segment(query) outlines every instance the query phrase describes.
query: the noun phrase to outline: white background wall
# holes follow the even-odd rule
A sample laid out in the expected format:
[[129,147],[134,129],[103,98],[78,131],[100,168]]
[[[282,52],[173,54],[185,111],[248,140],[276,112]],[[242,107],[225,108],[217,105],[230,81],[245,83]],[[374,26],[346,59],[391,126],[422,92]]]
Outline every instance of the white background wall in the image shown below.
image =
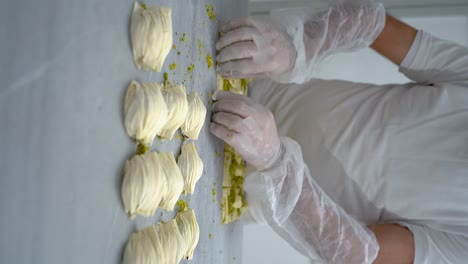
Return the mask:
[[[404,17],[407,16],[431,16],[436,15],[440,16],[447,15],[466,15],[468,12],[468,0],[379,0],[383,2],[388,12]],[[249,11],[253,14],[260,14],[265,13],[272,9],[309,6],[315,8],[319,8],[323,7],[327,4],[328,0],[250,0],[249,5]]]
[[[321,69],[320,73],[320,77],[327,79],[342,79],[354,81],[361,81],[375,83],[400,83],[409,81],[403,75],[399,73],[397,67],[375,53],[369,49],[347,54],[337,55],[327,60]],[[261,263],[270,264],[281,264],[285,263],[298,264],[309,264],[310,262],[304,257],[299,254],[266,226],[249,225],[244,227],[243,264],[257,264]],[[451,16],[449,17],[429,17],[407,18],[402,20],[415,27],[429,32],[438,37],[451,40],[464,45],[468,45],[468,16]]]

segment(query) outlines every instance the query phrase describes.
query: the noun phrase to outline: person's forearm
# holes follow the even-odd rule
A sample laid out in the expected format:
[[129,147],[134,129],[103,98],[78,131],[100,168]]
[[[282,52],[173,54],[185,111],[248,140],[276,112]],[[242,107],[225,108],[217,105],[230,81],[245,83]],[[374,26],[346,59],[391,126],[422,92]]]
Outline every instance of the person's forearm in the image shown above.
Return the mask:
[[296,206],[289,217],[291,226],[301,226],[305,229],[302,234],[297,234],[304,244],[305,248],[311,248],[315,249],[320,257],[328,263],[362,263],[371,264],[376,257],[378,253],[379,246],[372,232],[365,226],[349,215],[337,204],[330,199],[310,177],[310,175],[305,175],[303,186],[301,194]]
[[401,21],[389,15],[387,15],[384,29],[371,46],[371,48],[394,63],[400,65],[406,56],[411,47],[414,40],[417,34],[417,30]]
[[302,152],[298,143],[288,138],[282,138],[282,151],[278,164],[267,171],[254,173],[248,176],[244,186],[252,215],[257,219],[265,219],[276,232],[303,253],[313,259],[319,258],[327,263],[341,264],[348,263],[356,263],[371,264],[377,257],[379,246],[373,233],[365,226],[348,214],[325,193],[312,177],[302,157]]

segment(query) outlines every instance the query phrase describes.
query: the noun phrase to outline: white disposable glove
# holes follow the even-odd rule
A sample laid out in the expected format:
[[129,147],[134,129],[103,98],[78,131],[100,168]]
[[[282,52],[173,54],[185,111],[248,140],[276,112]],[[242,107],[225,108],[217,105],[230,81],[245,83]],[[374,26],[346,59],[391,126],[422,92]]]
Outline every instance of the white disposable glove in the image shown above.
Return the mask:
[[260,223],[267,223],[281,236],[300,252],[312,259],[320,260],[325,263],[342,264],[371,264],[376,258],[379,250],[379,246],[375,236],[368,228],[349,215],[326,194],[315,181],[311,175],[302,157],[302,151],[298,143],[289,138],[281,137],[280,140],[282,147],[277,159],[267,170],[253,172],[247,176],[243,186],[249,206],[249,211],[255,220]]
[[372,0],[330,0],[328,8],[318,11],[306,8],[281,10],[272,12],[269,19],[263,21],[247,17],[239,18],[229,21],[222,26],[223,35],[216,44],[216,48],[220,51],[217,61],[219,61],[218,70],[222,76],[229,78],[237,78],[267,76],[278,82],[289,82],[302,83],[312,78],[316,68],[328,55],[338,52],[352,51],[368,46],[373,43],[385,26],[385,10],[383,5]]
[[213,112],[212,121],[210,125],[210,130],[214,135],[223,140],[237,151],[249,165],[258,170],[263,170],[269,168],[276,160],[280,152],[280,143],[274,118],[271,112],[266,108],[246,96],[224,91],[217,91],[213,96],[214,103],[212,108]]
[[216,48],[221,51],[217,54],[218,70],[223,77],[232,78],[250,78],[270,76],[287,72],[293,68],[296,56],[296,51],[291,38],[280,24],[275,24],[271,21],[262,21],[247,17],[241,17],[229,21],[222,25],[221,31],[225,33],[216,44]]

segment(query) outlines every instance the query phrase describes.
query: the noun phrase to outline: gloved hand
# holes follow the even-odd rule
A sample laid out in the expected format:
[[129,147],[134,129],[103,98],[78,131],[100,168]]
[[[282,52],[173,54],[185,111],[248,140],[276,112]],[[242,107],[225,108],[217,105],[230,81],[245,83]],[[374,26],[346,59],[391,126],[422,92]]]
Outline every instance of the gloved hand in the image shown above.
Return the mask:
[[214,135],[223,140],[234,148],[243,158],[249,165],[258,170],[265,170],[272,166],[278,157],[280,152],[281,146],[277,131],[273,114],[265,107],[257,103],[252,99],[242,95],[224,91],[216,91],[213,95],[214,104],[212,108],[213,112],[212,121],[210,125],[210,130]]
[[289,82],[302,83],[312,78],[318,66],[323,59],[333,53],[350,51],[369,46],[376,39],[383,29],[385,24],[385,10],[383,5],[372,0],[330,0],[328,8],[319,12],[305,8],[294,10],[290,9],[271,12],[269,22],[256,20],[252,18],[242,18],[231,20],[222,26],[223,35],[217,43],[216,47],[220,52],[218,58],[219,65],[218,70],[222,76],[239,78],[248,77],[267,76],[278,82]]
[[291,38],[280,24],[275,25],[271,22],[258,20],[248,17],[241,17],[229,21],[223,25],[221,29],[224,34],[216,44],[216,48],[220,51],[217,58],[219,64],[218,69],[221,75],[228,78],[249,78],[269,76],[280,74],[289,71],[293,68],[296,56],[296,51]]

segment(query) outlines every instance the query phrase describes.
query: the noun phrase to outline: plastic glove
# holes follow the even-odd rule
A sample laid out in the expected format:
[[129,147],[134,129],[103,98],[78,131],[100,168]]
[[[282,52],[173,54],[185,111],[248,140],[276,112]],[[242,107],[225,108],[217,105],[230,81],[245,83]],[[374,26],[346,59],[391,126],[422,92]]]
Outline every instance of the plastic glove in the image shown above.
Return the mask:
[[369,229],[350,216],[338,205],[326,195],[312,177],[307,166],[303,161],[301,148],[296,142],[289,138],[280,138],[282,146],[281,152],[276,162],[270,169],[260,172],[254,172],[247,176],[244,185],[244,189],[251,214],[258,223],[266,222],[281,236],[299,251],[310,258],[328,263],[372,263],[377,257],[379,246],[375,236]]
[[312,78],[315,71],[322,60],[331,54],[339,52],[351,51],[368,46],[373,43],[385,26],[385,10],[382,4],[369,0],[342,1],[331,0],[327,9],[320,11],[305,8],[274,11],[270,14],[269,22],[256,20],[251,18],[239,18],[228,22],[221,28],[225,33],[217,43],[216,48],[220,50],[218,72],[226,77],[267,76],[278,82],[289,82],[302,83]]
[[210,125],[210,130],[214,135],[223,140],[237,151],[249,165],[258,170],[263,170],[269,168],[276,160],[280,152],[280,143],[274,118],[271,112],[263,106],[257,103],[252,99],[242,95],[224,91],[216,91],[213,96],[213,100],[216,100],[212,108],[213,112],[212,121]]
[[262,21],[247,17],[242,17],[231,20],[222,26],[222,31],[225,33],[216,44],[216,48],[220,51],[217,57],[218,63],[222,63],[217,67],[220,74],[228,78],[249,78],[269,76],[283,73],[289,71],[293,68],[296,56],[296,51],[291,38],[281,26],[280,24],[273,25],[271,21]]

